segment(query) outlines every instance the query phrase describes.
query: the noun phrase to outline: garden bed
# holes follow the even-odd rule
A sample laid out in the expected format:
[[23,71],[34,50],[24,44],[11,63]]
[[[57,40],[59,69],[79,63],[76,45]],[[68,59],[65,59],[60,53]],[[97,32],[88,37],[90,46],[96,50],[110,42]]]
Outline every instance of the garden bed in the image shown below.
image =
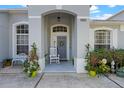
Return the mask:
[[[96,74],[104,74],[112,72],[118,71],[119,68],[124,67],[124,50],[122,49],[98,49],[91,51],[90,50],[90,46],[88,45],[85,47],[87,48],[86,61],[87,62],[86,69],[88,72],[93,71],[94,71],[94,74],[96,71]],[[123,73],[117,72],[117,74],[122,75],[123,75]]]

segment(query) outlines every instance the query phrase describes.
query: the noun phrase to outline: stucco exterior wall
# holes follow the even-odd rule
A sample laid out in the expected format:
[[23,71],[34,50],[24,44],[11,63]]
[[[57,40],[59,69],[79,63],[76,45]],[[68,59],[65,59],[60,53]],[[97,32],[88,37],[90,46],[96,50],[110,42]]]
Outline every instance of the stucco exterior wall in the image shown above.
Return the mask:
[[70,11],[76,14],[81,17],[83,16],[84,17],[89,17],[89,7],[91,6],[87,5],[63,5],[62,8],[66,10]]
[[22,22],[28,22],[28,14],[9,14],[9,43],[10,41],[9,46],[9,57],[11,58],[13,54],[13,38],[12,37],[14,36],[12,36],[14,28],[13,30],[13,24],[15,24],[20,22],[24,23]]
[[119,31],[118,34],[118,48],[120,49],[124,49],[124,41],[123,43],[124,37],[124,31]]
[[[57,6],[55,5],[31,5],[27,7],[30,9],[29,10],[28,14],[29,12],[29,16],[37,16],[42,14],[46,12],[46,13],[53,10],[53,11],[56,10],[57,10]],[[87,17],[89,14],[89,6],[87,5],[62,5],[62,10],[66,10],[76,14],[79,16],[83,16]]]
[[[94,29],[100,28],[103,29],[108,29],[111,31],[112,41],[111,39],[112,44],[111,45],[112,47],[115,46],[115,48],[124,48],[124,44],[122,41],[124,38],[124,23],[120,24],[114,23],[110,23],[107,21],[95,21],[95,23],[93,23],[88,19],[89,17],[89,6],[87,5],[64,5],[57,7],[59,6],[53,5],[29,5],[28,8],[28,10],[20,11],[20,10],[16,12],[17,11],[12,11],[0,12],[0,61],[3,59],[8,58],[12,58],[13,52],[13,24],[26,22],[29,23],[29,49],[30,47],[31,49],[30,45],[32,45],[34,41],[37,44],[39,57],[41,68],[43,70],[45,66],[45,61],[44,54],[48,52],[50,40],[50,31],[51,31],[50,27],[53,25],[57,24],[56,16],[57,17],[58,16],[57,12],[62,12],[62,22],[59,24],[63,24],[69,26],[70,34],[70,53],[73,58],[74,56],[74,65],[78,73],[84,73],[85,71],[84,67],[85,65],[85,57],[86,51],[85,45],[89,43],[93,45],[91,46],[94,46]],[[124,14],[122,13],[109,20],[124,20]]]
[[[74,54],[76,59],[77,59],[75,66],[77,70],[78,74],[79,73],[84,71],[84,67],[81,67],[83,66],[84,66],[83,61],[84,63],[85,50],[85,46],[89,41],[89,21],[87,19],[89,16],[89,6],[87,5],[67,5],[69,6],[64,5],[60,8],[62,9],[57,9],[57,6],[55,5],[50,5],[46,6],[42,5],[40,6],[34,5],[36,6],[31,5],[30,7],[29,5],[29,12],[28,10],[29,18],[29,23],[30,27],[29,28],[30,32],[29,37],[29,44],[30,46],[33,42],[37,42],[36,43],[38,46],[40,59],[44,59],[45,50],[44,46],[45,48],[44,34],[45,36],[44,31],[44,21],[43,16],[47,14],[54,13],[60,11],[60,10],[66,13],[71,13],[71,14],[76,16],[75,25],[75,33],[74,38],[75,44],[74,49],[75,47],[75,54]],[[81,59],[82,63],[81,63],[77,60],[79,59]],[[44,62],[40,62],[41,64]],[[79,66],[81,65],[82,65],[80,68]],[[33,36],[36,35],[37,37]]]
[[9,16],[8,13],[6,13],[2,12],[1,14],[0,12],[0,61],[1,61],[6,58],[9,58],[9,27],[8,29],[9,23],[8,24],[9,20]]
[[90,33],[89,24],[89,20],[88,19],[84,21],[81,21],[81,19],[77,19],[77,25],[76,40],[76,44],[77,48],[76,46],[77,52],[75,53],[77,53],[75,57],[75,63],[74,63],[78,74],[79,73],[85,73],[86,72],[85,68],[86,64],[85,60],[86,50],[85,44],[86,46],[89,42],[89,31]]
[[72,47],[75,46],[71,44],[74,44],[74,41],[71,39],[75,37],[72,36],[72,33],[74,33],[74,30],[72,28],[72,24],[74,24],[73,19],[74,17],[73,16],[69,14],[63,13],[59,14],[61,15],[61,22],[58,22],[57,19],[58,13],[52,13],[54,14],[50,14],[44,17],[45,31],[44,32],[45,36],[44,34],[45,38],[44,36],[45,40],[44,38],[45,42],[44,41],[45,45],[45,53],[49,53],[50,44],[51,34],[51,28],[54,24],[55,25],[59,24],[66,25],[69,27],[69,38],[70,36],[69,41],[69,45],[70,45],[69,49],[70,51],[69,50],[70,54],[69,52],[70,56],[71,59],[74,54],[74,51],[71,49],[75,49]]

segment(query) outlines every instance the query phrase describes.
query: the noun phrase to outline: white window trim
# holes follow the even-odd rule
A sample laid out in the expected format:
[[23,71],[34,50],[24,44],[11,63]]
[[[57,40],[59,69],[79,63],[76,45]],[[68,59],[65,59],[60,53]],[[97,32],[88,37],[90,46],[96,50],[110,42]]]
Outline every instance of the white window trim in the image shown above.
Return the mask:
[[[95,32],[95,45],[110,45],[111,42],[109,44],[107,40],[109,40],[111,41],[111,38],[109,39],[107,37],[110,32],[109,30],[96,30]],[[96,40],[98,40],[96,37],[99,33],[104,33],[105,34],[105,38],[104,38],[100,40],[105,40],[105,42],[101,43],[96,42]],[[110,34],[109,37],[111,37],[111,36]]]
[[[67,60],[71,59],[70,58],[70,49],[69,51],[70,43],[70,39],[69,30],[69,26],[68,25],[60,24],[54,24],[56,25],[52,25],[51,28],[51,35],[50,46],[52,46],[52,41],[53,43],[52,39],[53,41],[52,37],[53,39],[55,35],[56,40],[57,40],[57,36],[66,36],[67,38]],[[67,28],[67,32],[53,32],[53,28],[57,26],[63,26]],[[57,42],[58,41],[56,41],[56,42]]]
[[[16,26],[21,24],[25,24],[29,25],[30,24],[26,21],[19,21],[21,22],[17,22],[12,25],[12,57],[16,56]],[[29,34],[29,33],[28,32],[28,34]]]
[[[95,31],[97,31],[97,30],[109,30],[110,31],[110,48],[114,47],[117,48],[117,43],[116,43],[116,45],[114,44],[114,42],[117,42],[117,37],[116,37],[116,41],[114,41],[115,40],[115,37],[114,36],[116,32],[114,31],[114,29],[107,27],[104,26],[103,27],[97,27],[97,28],[95,28],[93,30],[94,31],[94,38],[93,37],[94,45],[95,45]],[[114,34],[114,35],[113,35]],[[117,35],[117,34],[116,35]]]

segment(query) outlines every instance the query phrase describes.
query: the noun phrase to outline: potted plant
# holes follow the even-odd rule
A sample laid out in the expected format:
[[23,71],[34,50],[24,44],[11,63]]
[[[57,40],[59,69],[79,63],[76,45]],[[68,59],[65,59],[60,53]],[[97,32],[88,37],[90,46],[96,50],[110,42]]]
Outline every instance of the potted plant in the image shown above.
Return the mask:
[[[95,67],[96,59],[95,57],[91,56],[90,48],[90,44],[88,44],[84,47],[86,47],[86,53],[87,51],[85,58],[85,59],[87,63],[87,66],[86,64],[85,68],[88,72],[89,76],[94,77],[96,76],[96,71]],[[91,62],[91,60],[92,60],[92,61]]]
[[89,76],[94,77],[96,76],[97,72],[96,73],[96,68],[92,66],[91,65],[88,72]]
[[96,74],[97,64],[97,58],[90,53],[90,56],[87,56],[87,64],[85,68],[88,72],[89,76],[94,77],[95,77],[97,73]]
[[96,71],[94,70],[90,70],[89,72],[89,76],[94,77],[96,77]]
[[11,66],[12,59],[5,59],[3,62],[3,67],[10,66]]
[[39,69],[38,59],[37,52],[36,44],[34,43],[33,42],[32,48],[29,55],[29,59],[28,60],[24,62],[24,72],[26,72],[29,77],[35,77],[36,76]]

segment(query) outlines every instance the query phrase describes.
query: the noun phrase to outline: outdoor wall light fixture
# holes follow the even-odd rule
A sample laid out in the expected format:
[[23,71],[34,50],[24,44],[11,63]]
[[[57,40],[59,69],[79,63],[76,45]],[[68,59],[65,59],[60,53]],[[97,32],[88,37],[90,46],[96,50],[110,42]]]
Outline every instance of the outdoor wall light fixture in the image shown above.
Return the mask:
[[59,15],[57,18],[58,23],[59,22],[61,21],[61,17]]
[[58,12],[57,21],[60,22],[61,20],[61,14],[62,13]]

